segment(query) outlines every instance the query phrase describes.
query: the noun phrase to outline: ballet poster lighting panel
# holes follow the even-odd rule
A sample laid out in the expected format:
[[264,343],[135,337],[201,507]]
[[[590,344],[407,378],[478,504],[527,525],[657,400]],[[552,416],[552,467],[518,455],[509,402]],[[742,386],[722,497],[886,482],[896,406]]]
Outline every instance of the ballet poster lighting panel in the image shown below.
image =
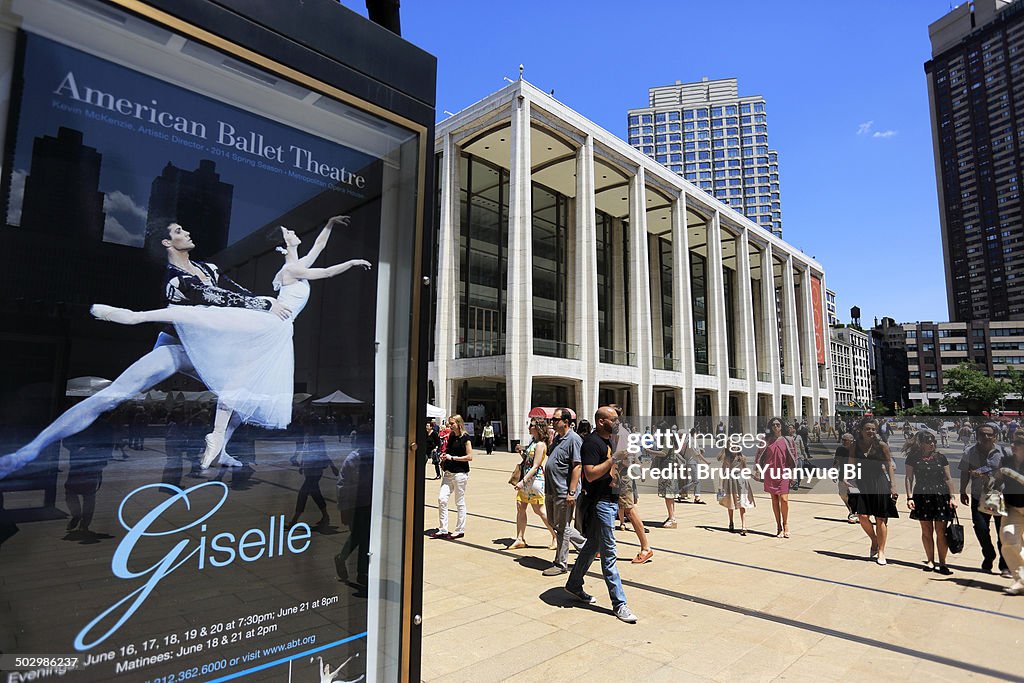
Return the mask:
[[3,148],[4,250],[0,279],[0,376],[0,680],[137,681],[348,681],[396,678],[411,670],[409,437],[422,373],[411,352],[417,346],[426,128],[210,34],[201,28],[137,2],[51,2],[15,3],[0,48],[12,77]]

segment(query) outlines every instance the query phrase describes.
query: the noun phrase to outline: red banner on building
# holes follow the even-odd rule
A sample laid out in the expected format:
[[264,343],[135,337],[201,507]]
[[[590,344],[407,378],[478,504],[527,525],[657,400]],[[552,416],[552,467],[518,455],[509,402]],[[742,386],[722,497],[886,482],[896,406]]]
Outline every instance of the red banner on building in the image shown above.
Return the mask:
[[814,325],[815,343],[815,347],[817,358],[817,364],[821,365],[825,365],[825,333],[824,328],[822,288],[820,279],[812,276],[811,281],[812,307]]

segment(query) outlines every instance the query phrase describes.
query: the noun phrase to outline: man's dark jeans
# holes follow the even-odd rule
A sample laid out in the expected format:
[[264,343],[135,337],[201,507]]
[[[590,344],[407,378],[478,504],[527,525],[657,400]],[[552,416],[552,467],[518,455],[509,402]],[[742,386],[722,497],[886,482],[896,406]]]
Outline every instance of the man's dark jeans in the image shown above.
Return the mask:
[[[973,527],[983,553],[985,564],[992,564],[998,557],[998,564],[1000,571],[1007,569],[1006,563],[1001,551],[1000,528],[1001,530],[1002,517],[989,515],[978,511],[979,499],[972,497],[971,502],[972,519]],[[993,547],[990,530],[993,517],[995,521],[997,546]]]

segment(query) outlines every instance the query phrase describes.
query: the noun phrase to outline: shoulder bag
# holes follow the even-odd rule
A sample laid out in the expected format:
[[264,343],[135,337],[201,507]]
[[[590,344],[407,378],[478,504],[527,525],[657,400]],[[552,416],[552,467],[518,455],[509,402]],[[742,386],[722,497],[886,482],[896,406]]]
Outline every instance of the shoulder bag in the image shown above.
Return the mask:
[[522,479],[522,473],[521,462],[515,465],[511,474],[509,478],[508,483],[513,486],[517,485]]
[[992,484],[990,478],[990,483],[979,502],[977,508],[979,512],[993,516],[1006,516],[1007,514],[1004,497],[1002,491],[997,488]]
[[959,522],[958,516],[955,509],[953,519],[948,522],[945,528],[945,535],[948,548],[951,553],[958,554],[964,549],[964,528]]

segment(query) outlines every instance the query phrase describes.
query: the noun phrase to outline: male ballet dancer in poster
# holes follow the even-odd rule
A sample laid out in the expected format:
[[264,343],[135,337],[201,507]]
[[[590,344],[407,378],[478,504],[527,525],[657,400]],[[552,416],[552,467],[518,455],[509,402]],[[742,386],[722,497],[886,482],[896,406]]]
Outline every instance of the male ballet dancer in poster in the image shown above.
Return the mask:
[[[130,366],[109,386],[66,411],[30,442],[14,453],[0,457],[0,480],[34,460],[49,445],[84,430],[101,415],[135,396],[145,392],[178,372],[204,377],[197,367],[207,365],[206,358],[197,358],[195,352],[212,352],[208,339],[196,331],[208,327],[213,316],[205,313],[176,325],[179,339],[160,333],[155,348]],[[190,260],[189,253],[196,247],[188,232],[175,222],[168,226],[168,237],[160,242],[167,252],[166,296],[171,308],[139,313],[99,306],[93,308],[97,317],[133,324],[144,319],[125,320],[124,316],[141,316],[147,320],[174,322],[166,312],[194,310],[248,311],[247,323],[252,328],[255,314],[265,326],[269,321],[287,322],[294,314],[288,305],[304,307],[308,292],[308,282],[304,296],[294,287],[277,300],[257,296],[220,273],[214,264]],[[327,269],[311,269],[312,262],[324,247],[333,227],[338,224],[347,225],[348,217],[337,216],[330,219],[308,255],[299,260],[294,252],[301,241],[290,231],[283,229],[288,250],[285,267],[278,273],[283,288],[320,277],[330,277],[354,265],[370,267],[366,261],[352,261]],[[213,435],[208,435],[203,460],[205,467],[219,459],[225,464],[236,464],[224,451],[224,445],[246,416],[219,402]],[[239,399],[242,387],[230,381],[220,387],[228,394],[226,400]],[[267,408],[264,401],[257,399],[254,414]],[[276,338],[280,340],[282,327],[271,326]],[[183,338],[195,341],[190,352]],[[237,347],[227,344],[220,347],[234,351]],[[291,324],[286,326],[290,345]],[[290,419],[290,388],[289,384],[288,414]],[[294,363],[290,353],[286,363]]]

